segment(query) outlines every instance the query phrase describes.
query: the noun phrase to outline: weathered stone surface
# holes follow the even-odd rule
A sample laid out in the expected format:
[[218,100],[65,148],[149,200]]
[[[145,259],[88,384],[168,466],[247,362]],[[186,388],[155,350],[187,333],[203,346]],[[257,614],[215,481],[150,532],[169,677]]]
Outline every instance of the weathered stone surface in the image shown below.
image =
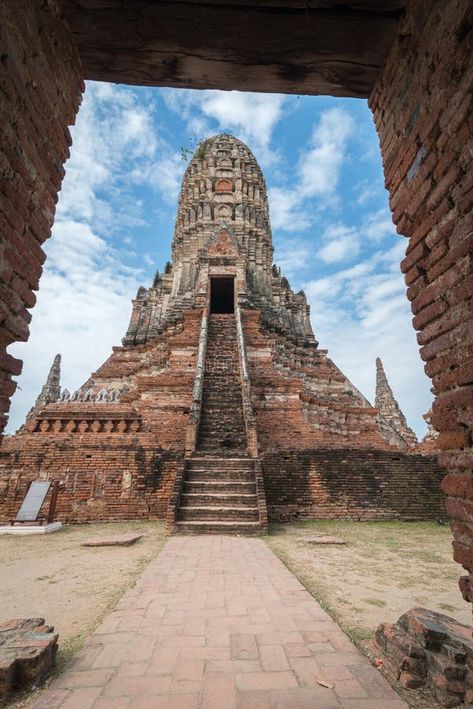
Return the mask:
[[56,0],[34,4],[27,0],[5,0],[0,3],[1,49],[0,77],[2,138],[0,150],[2,173],[0,188],[0,327],[0,436],[6,423],[6,414],[9,409],[9,400],[17,385],[11,378],[20,374],[23,363],[6,352],[7,346],[16,341],[27,341],[29,334],[30,310],[34,305],[45,256],[41,245],[50,236],[58,193],[64,173],[63,164],[69,156],[71,139],[68,127],[74,122],[84,88],[81,66],[77,48]]
[[53,632],[54,628],[44,624],[44,619],[15,619],[0,623],[0,701],[5,700],[10,693],[14,691],[27,688],[42,681],[49,672],[54,668],[57,649],[58,634]]
[[[426,373],[432,380],[434,399],[431,423],[439,434],[436,447],[440,452],[439,463],[450,471],[444,483],[447,513],[453,518],[454,557],[470,574],[469,587],[473,570],[473,450],[473,350],[472,301],[473,291],[472,230],[473,180],[472,160],[473,56],[472,8],[469,0],[459,0],[446,4],[431,0],[410,3],[379,80],[369,99],[380,140],[386,187],[389,191],[391,208],[398,233],[406,236],[406,256],[401,265],[413,314],[413,321]],[[464,595],[473,597],[469,589]]]
[[109,0],[105,3],[94,0],[62,0],[62,5],[79,47],[86,77],[95,80],[176,87],[234,89],[283,93],[327,93],[333,95],[366,97],[378,76],[406,0],[355,1],[328,0],[293,1],[289,4],[278,0],[252,2],[240,0],[231,4],[217,0],[198,2],[194,0],[160,3],[136,3],[129,0]]
[[470,627],[463,625],[444,615],[421,608],[414,608],[402,615],[394,625],[383,623],[377,629],[372,651],[377,659],[382,661],[385,671],[393,675],[405,688],[412,689],[427,685],[441,705],[445,707],[453,707],[464,703],[466,690],[470,685],[470,676],[466,665],[467,659],[473,657],[473,641]]
[[[398,443],[398,436],[406,443],[408,447],[415,447],[417,443],[417,437],[407,424],[406,418],[402,412],[389,384],[380,358],[376,358],[376,391],[375,406],[379,414],[379,424],[386,432],[385,436],[395,444]],[[388,425],[387,429],[383,424],[386,422]]]

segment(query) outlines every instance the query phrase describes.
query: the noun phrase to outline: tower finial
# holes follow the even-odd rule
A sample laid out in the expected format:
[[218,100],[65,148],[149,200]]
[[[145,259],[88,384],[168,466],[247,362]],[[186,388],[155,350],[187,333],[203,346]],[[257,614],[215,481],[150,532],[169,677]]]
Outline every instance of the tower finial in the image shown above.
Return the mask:
[[389,424],[394,431],[410,446],[416,445],[417,441],[416,435],[408,425],[406,419],[395,398],[385,373],[381,359],[377,356],[376,361],[376,388],[375,407],[381,415]]
[[61,366],[61,354],[56,354],[55,356],[45,383],[42,388],[40,393],[38,396],[34,405],[27,416],[27,420],[31,417],[33,413],[38,411],[48,404],[57,402],[59,400],[61,392],[60,382]]

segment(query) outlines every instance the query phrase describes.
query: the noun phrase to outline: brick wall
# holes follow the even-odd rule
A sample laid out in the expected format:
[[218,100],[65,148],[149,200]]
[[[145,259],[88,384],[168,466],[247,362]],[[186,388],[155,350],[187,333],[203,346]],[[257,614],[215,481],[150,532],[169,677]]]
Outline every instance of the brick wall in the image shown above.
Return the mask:
[[58,193],[64,173],[63,164],[68,157],[71,140],[67,126],[74,122],[83,89],[80,62],[69,31],[61,16],[57,0],[34,2],[26,0],[3,0],[0,4],[0,121],[2,128],[0,155],[2,178],[0,182],[0,227],[3,237],[0,244],[0,434],[4,427],[9,406],[9,398],[17,387],[10,377],[21,373],[21,362],[6,353],[7,346],[15,341],[26,341],[29,333],[28,327],[31,317],[27,309],[34,305],[45,256],[40,245],[49,237]]
[[[446,507],[453,520],[454,558],[470,572],[473,568],[473,335],[472,312],[473,275],[472,270],[473,235],[473,8],[469,0],[416,0],[411,3],[397,40],[393,47],[381,78],[370,99],[381,146],[386,184],[390,194],[390,203],[398,232],[408,237],[406,257],[402,263],[421,353],[426,372],[433,382],[436,398],[433,408],[432,423],[439,432],[440,464],[450,471],[442,485],[447,496]],[[460,585],[465,597],[473,598],[473,587],[465,577]]]
[[28,481],[39,479],[59,480],[65,484],[59,493],[56,518],[64,522],[84,522],[96,520],[109,521],[131,519],[153,519],[165,517],[169,498],[182,454],[171,451],[164,451],[156,446],[151,436],[114,434],[80,435],[80,443],[72,435],[59,440],[50,436],[27,436],[29,445],[15,449],[7,443],[0,452],[0,522],[7,522],[17,512],[24,497]]
[[326,449],[288,450],[266,451],[262,457],[262,465],[269,521],[282,522],[298,519],[321,519],[342,518],[367,520],[374,519],[393,519],[416,520],[441,518],[445,517],[442,494],[440,484],[445,473],[432,457],[370,449],[372,450]]

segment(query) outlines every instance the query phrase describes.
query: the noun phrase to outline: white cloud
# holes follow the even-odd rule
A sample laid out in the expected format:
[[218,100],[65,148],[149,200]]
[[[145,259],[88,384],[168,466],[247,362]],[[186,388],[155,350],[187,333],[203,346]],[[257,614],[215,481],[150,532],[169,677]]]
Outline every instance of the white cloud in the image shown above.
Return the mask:
[[331,225],[326,230],[322,239],[327,243],[318,251],[318,257],[325,263],[335,263],[349,259],[353,259],[358,255],[360,248],[359,235],[357,229],[353,227],[348,227],[341,225]]
[[307,243],[299,239],[285,239],[278,244],[276,262],[281,269],[283,275],[291,279],[299,274],[307,268],[311,262],[311,246]]
[[135,292],[140,273],[124,264],[116,252],[86,224],[64,220],[56,225],[54,237],[47,244],[48,260],[32,322],[29,343],[17,344],[11,348],[12,354],[24,360],[23,374],[20,379],[20,387],[14,397],[8,431],[14,431],[24,421],[24,417],[42,387],[54,355],[59,351],[62,355],[62,385],[72,391],[80,386],[88,377],[110,354],[112,344],[118,344],[126,329],[131,312],[130,301]]
[[167,106],[172,110],[185,118],[188,123],[188,132],[198,139],[208,137],[216,131],[213,125],[217,124],[218,130],[232,132],[253,150],[258,161],[267,166],[273,163],[276,156],[270,148],[270,143],[274,129],[283,116],[283,109],[286,98],[282,95],[274,94],[242,93],[244,92],[209,90],[202,91],[169,89],[162,93]]
[[336,191],[339,181],[341,168],[346,155],[348,140],[353,130],[353,120],[348,112],[339,108],[331,108],[322,112],[318,122],[313,128],[310,141],[301,154],[295,173],[295,178],[290,187],[274,187],[269,192],[271,220],[274,228],[286,231],[298,231],[309,228],[312,220],[306,201],[318,198],[318,202],[312,202],[310,207],[312,214],[336,203]]
[[352,133],[353,121],[349,113],[339,108],[331,108],[322,113],[318,124],[314,126],[312,136],[307,150],[303,151],[299,164],[299,173],[301,197],[305,198],[331,194],[335,191],[338,183],[340,171],[345,155],[348,139]]

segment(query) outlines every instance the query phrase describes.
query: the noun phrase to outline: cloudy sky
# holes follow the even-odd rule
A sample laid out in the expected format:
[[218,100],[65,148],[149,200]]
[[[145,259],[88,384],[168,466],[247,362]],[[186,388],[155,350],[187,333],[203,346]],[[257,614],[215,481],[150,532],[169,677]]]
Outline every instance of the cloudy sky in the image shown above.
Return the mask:
[[375,357],[381,356],[393,390],[411,426],[422,436],[425,430],[422,415],[431,405],[430,384],[423,371],[399,265],[407,242],[397,235],[391,221],[383,180],[377,139],[366,101],[321,97],[303,97],[229,92],[136,88],[89,82],[76,125],[72,129],[74,143],[59,201],[53,237],[46,245],[48,258],[32,320],[30,342],[11,347],[11,353],[24,360],[24,369],[12,403],[9,432],[17,429],[40,390],[56,352],[62,352],[62,385],[72,391],[80,386],[122,340],[131,312],[130,301],[140,284],[149,286],[155,271],[169,259],[178,193],[186,162],[181,159],[181,147],[193,148],[200,139],[225,130],[247,143],[264,171],[268,187],[275,253],[274,258],[296,291],[303,287],[310,301],[313,328],[320,345],[369,400],[374,401]]

